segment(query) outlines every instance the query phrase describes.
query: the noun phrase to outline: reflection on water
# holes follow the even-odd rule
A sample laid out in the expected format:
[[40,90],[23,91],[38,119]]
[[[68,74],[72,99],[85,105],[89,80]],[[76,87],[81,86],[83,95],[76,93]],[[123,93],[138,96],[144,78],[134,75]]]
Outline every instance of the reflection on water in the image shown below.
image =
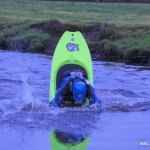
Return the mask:
[[[89,107],[54,109],[48,107],[49,100],[49,84],[51,60],[49,56],[37,54],[32,54],[13,52],[0,51],[0,132],[0,150],[34,150],[32,149],[41,150],[48,150],[55,149],[55,146],[62,146],[66,142],[71,142],[65,145],[70,145],[68,149],[81,149],[96,150],[121,149],[123,144],[124,149],[131,150],[141,148],[149,148],[148,145],[144,147],[140,144],[145,141],[148,142],[150,138],[149,130],[150,130],[150,81],[150,71],[149,66],[144,67],[140,66],[131,66],[120,63],[102,62],[94,61],[93,63],[95,87],[96,93],[103,103],[104,110],[101,114],[94,106]],[[81,144],[81,148],[75,148],[75,146],[80,147]],[[73,144],[74,141],[77,144]],[[61,147],[60,149],[66,149]]]
[[[59,147],[62,150],[68,150],[72,148],[72,150],[84,150],[86,146],[87,150],[95,150],[104,149],[102,150],[114,149],[114,150],[123,148],[128,150],[149,149],[148,143],[150,143],[150,136],[149,132],[150,128],[150,119],[149,121],[150,112],[146,111],[141,113],[137,112],[131,112],[127,113],[119,112],[104,112],[100,114],[100,118],[97,123],[96,127],[89,130],[88,131],[83,129],[81,130],[74,130],[79,127],[72,126],[70,129],[65,129],[65,127],[60,127],[56,129],[52,128],[48,130],[42,127],[36,128],[34,126],[26,127],[22,127],[21,125],[17,126],[12,124],[8,125],[5,124],[0,126],[0,149],[5,150],[35,150],[33,149],[39,150],[43,149],[44,150],[58,150],[55,148]],[[73,138],[74,135],[77,136],[79,135],[79,138]],[[147,145],[141,145],[146,141]],[[67,144],[68,140],[72,142]],[[75,145],[71,144],[76,141]],[[82,138],[86,139],[82,141]],[[78,148],[74,146],[80,146]],[[55,137],[57,133],[57,138]],[[66,133],[63,135],[61,134]],[[50,121],[53,122],[53,120]],[[81,149],[80,147],[81,144]]]
[[88,145],[89,140],[87,136],[82,133],[73,133],[65,131],[59,129],[55,129],[50,135],[50,138],[52,150],[62,149],[63,150],[86,150]]

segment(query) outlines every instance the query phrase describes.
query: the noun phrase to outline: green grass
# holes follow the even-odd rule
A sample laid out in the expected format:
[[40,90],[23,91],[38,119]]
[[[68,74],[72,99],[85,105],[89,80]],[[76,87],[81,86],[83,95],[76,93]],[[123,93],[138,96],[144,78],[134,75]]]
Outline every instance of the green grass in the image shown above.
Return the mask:
[[51,39],[50,35],[41,31],[37,31],[36,29],[29,28],[29,26],[25,25],[15,25],[8,28],[4,28],[0,33],[0,47],[3,49],[14,49],[27,51],[32,52],[37,51],[35,52],[41,53],[39,52],[44,52],[46,47],[48,47],[51,40]]
[[150,55],[150,34],[146,34],[148,35],[144,35],[135,37],[127,37],[119,39],[114,41],[106,40],[102,40],[100,43],[101,47],[103,47],[105,55],[112,59],[116,60],[124,60],[126,62],[131,63],[135,63],[139,62],[141,63],[145,63],[147,62]]
[[[22,49],[26,51],[47,53],[49,54],[53,54],[53,51],[59,36],[66,30],[68,25],[73,25],[83,32],[91,32],[87,38],[88,43],[90,47],[92,56],[98,57],[103,52],[104,59],[111,60],[122,60],[129,63],[138,63],[136,62],[147,64],[150,58],[150,4],[133,4],[117,3],[113,4],[109,3],[97,3],[75,2],[41,1],[43,0],[0,0],[0,49]],[[96,33],[97,38],[93,37],[91,40],[92,32],[95,26],[101,31]],[[56,20],[62,23],[61,25],[57,22],[50,26],[49,24],[52,20]],[[92,30],[88,30],[88,26],[93,26]],[[44,29],[47,25],[49,29]],[[39,31],[39,25],[41,28]]]
[[96,3],[74,2],[55,2],[35,0],[0,0],[0,22],[2,23],[6,23],[10,24],[14,23],[35,22],[35,23],[45,21],[51,20],[53,19],[58,20],[64,23],[83,25],[90,25],[98,23],[108,23],[115,24],[118,26],[150,26],[150,4],[116,4]]

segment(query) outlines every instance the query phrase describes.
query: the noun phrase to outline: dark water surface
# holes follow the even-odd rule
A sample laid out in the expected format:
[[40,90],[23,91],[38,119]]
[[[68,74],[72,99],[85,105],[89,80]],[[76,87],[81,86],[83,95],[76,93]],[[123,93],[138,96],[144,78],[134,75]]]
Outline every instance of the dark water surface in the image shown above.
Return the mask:
[[[0,51],[0,150],[30,150],[37,149],[35,150],[66,149],[80,150],[86,149],[91,150],[126,149],[130,150],[145,149],[150,149],[150,68],[147,66],[137,66],[125,65],[121,63],[101,62],[97,61],[93,62],[94,78],[94,86],[96,93],[103,103],[103,112],[99,112],[94,106],[78,108],[66,108],[62,109],[56,108],[48,108],[49,98],[49,84],[51,60],[49,56],[37,54],[32,54],[13,52]],[[73,143],[71,144],[65,144],[67,143]]]

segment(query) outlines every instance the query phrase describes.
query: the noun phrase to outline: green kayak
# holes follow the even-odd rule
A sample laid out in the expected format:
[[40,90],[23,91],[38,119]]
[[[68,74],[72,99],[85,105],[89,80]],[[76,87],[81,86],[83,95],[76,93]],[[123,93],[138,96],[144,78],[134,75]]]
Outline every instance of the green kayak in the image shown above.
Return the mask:
[[50,101],[52,101],[54,99],[57,87],[58,87],[60,81],[70,72],[75,69],[79,69],[82,70],[85,75],[92,85],[93,85],[93,77],[92,64],[90,52],[86,42],[83,36],[79,31],[75,32],[72,32],[66,31],[62,36],[59,41],[57,45],[53,56],[52,63],[51,71],[50,90]]

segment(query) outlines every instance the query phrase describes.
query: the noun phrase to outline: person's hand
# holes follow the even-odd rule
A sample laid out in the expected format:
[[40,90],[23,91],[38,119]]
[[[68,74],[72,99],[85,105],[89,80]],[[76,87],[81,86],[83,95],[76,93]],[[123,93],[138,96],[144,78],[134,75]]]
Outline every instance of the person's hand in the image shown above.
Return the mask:
[[91,107],[93,110],[100,112],[103,110],[102,107],[102,105],[98,103],[94,103],[96,104],[92,104]]
[[71,77],[71,78],[75,79],[74,78],[78,77],[79,78],[83,78],[83,74],[81,72],[77,71],[74,71],[70,73]]
[[49,105],[53,107],[58,107],[58,105],[55,101],[51,101]]
[[102,109],[102,104],[100,100],[99,99],[96,103],[98,107]]
[[72,79],[74,79],[76,77],[76,73],[75,72],[71,72],[70,74]]
[[89,85],[90,85],[90,81],[86,79],[85,80],[86,84]]

